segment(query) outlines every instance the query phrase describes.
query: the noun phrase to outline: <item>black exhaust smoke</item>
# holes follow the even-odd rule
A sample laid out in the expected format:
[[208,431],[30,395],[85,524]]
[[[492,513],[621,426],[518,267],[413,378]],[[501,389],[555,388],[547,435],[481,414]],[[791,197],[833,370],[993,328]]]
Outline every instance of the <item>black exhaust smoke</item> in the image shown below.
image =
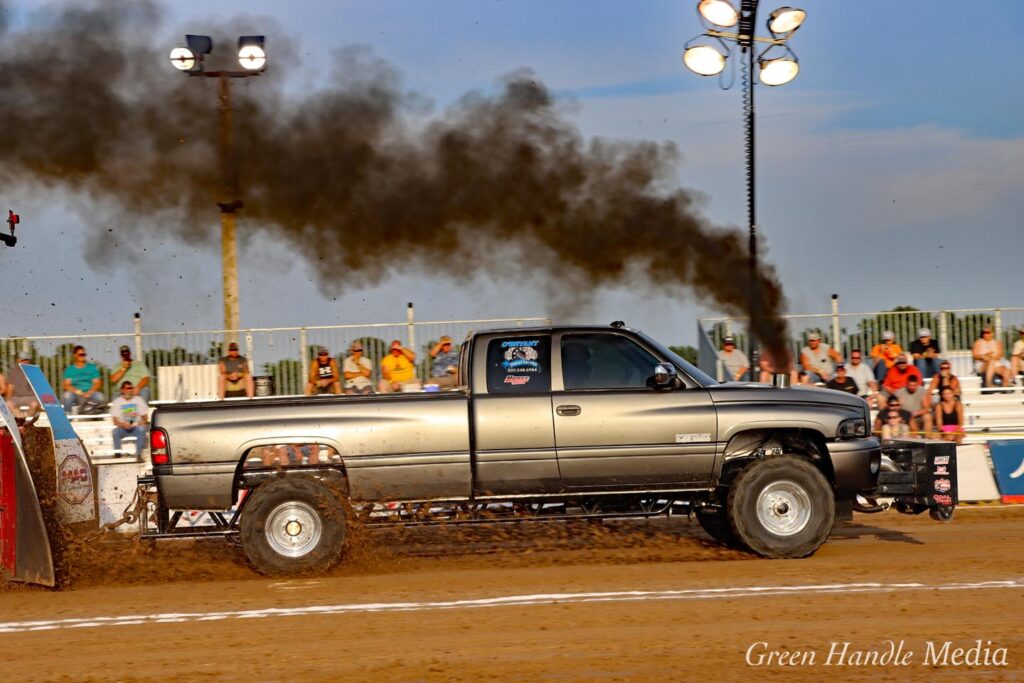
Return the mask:
[[[302,97],[283,95],[287,59],[276,58],[268,73],[235,88],[235,168],[248,226],[287,240],[303,256],[325,293],[337,293],[345,280],[369,284],[386,277],[392,264],[433,270],[441,262],[453,278],[488,272],[558,284],[555,314],[586,305],[591,288],[643,276],[629,285],[671,294],[690,289],[707,304],[739,317],[750,313],[752,287],[756,294],[751,327],[776,359],[785,358],[782,290],[772,269],[764,266],[751,283],[745,234],[710,224],[697,210],[695,194],[675,186],[679,154],[672,144],[584,139],[543,84],[526,71],[506,77],[495,94],[468,93],[440,116],[426,117],[422,98],[402,89],[396,71],[362,47],[339,51],[331,86]],[[146,235],[170,233],[184,239],[210,239],[221,182],[218,162],[215,82],[184,77],[170,66],[165,49],[178,39],[161,27],[161,9],[153,2],[98,2],[50,6],[30,18],[26,26],[0,34],[0,174],[1,182],[44,191],[61,186],[89,199],[106,214],[91,221],[97,233],[89,256],[95,263],[109,257],[106,227],[113,221]],[[292,53],[279,27],[243,19],[216,28],[221,36],[268,33],[268,50],[275,55]],[[215,39],[213,56],[233,39]]]

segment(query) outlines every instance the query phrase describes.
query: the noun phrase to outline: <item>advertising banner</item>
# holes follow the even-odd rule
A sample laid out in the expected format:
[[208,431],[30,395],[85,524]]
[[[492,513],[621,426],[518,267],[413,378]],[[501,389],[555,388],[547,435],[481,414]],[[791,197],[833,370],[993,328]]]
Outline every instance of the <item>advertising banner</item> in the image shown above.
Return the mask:
[[1000,491],[1002,503],[1024,503],[1024,440],[1002,440],[989,442],[992,462],[996,473],[996,479]]
[[56,491],[61,518],[66,524],[96,520],[96,499],[90,459],[81,441],[73,429],[56,394],[41,370],[36,365],[20,365],[49,420],[53,436],[56,473]]

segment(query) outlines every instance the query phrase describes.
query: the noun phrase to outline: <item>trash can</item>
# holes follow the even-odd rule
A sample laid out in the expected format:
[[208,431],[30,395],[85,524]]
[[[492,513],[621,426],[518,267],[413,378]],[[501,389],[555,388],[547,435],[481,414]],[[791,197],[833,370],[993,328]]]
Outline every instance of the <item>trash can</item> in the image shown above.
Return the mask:
[[268,376],[254,376],[254,392],[255,396],[260,397],[273,396],[275,392],[274,380],[273,376]]

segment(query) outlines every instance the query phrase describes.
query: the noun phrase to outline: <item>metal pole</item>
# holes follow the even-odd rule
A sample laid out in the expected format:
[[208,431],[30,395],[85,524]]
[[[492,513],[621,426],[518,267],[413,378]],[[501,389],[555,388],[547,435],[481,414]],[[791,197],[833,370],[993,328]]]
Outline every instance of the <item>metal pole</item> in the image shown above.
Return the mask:
[[845,357],[849,351],[844,349],[840,336],[841,332],[839,312],[839,298],[838,294],[832,294],[832,347]]
[[236,210],[242,206],[237,197],[237,188],[235,167],[233,155],[231,87],[229,76],[223,72],[218,79],[219,111],[219,147],[223,187],[222,192],[222,201],[218,203],[221,211],[221,232],[224,321],[227,343],[237,341],[237,332],[240,328],[236,224]]
[[141,313],[136,312],[134,315],[134,348],[135,346],[134,356],[136,360],[143,360],[142,331]]
[[299,334],[300,354],[300,358],[302,375],[300,385],[300,389],[304,391],[306,382],[309,375],[309,365],[310,361],[308,349],[308,333],[306,327],[302,327]]
[[[741,10],[747,14],[741,20],[740,33],[748,33],[740,36],[741,45],[747,56],[748,79],[747,84],[745,117],[746,135],[747,188],[749,239],[749,259],[750,355],[751,369],[759,368],[759,341],[755,332],[754,319],[758,314],[757,278],[758,268],[756,207],[755,118],[755,60],[753,38],[758,4],[757,0],[747,0],[741,4]],[[775,359],[775,363],[781,363],[785,359]]]
[[416,351],[415,346],[416,340],[415,336],[414,313],[414,304],[410,301],[407,306],[407,338],[408,348],[413,351]]

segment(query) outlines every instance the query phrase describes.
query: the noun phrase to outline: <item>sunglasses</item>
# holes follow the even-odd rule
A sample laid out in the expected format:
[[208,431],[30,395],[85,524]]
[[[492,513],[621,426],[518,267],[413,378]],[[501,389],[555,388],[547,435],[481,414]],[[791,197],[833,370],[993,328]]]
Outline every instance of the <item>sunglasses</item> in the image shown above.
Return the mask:
[[944,365],[939,367],[942,370],[949,370],[950,368],[950,366]]
[[325,352],[322,352],[318,353],[319,358],[320,357],[325,357],[329,355],[329,354]]
[[86,357],[87,354],[83,352],[80,352],[75,354],[76,357]]

